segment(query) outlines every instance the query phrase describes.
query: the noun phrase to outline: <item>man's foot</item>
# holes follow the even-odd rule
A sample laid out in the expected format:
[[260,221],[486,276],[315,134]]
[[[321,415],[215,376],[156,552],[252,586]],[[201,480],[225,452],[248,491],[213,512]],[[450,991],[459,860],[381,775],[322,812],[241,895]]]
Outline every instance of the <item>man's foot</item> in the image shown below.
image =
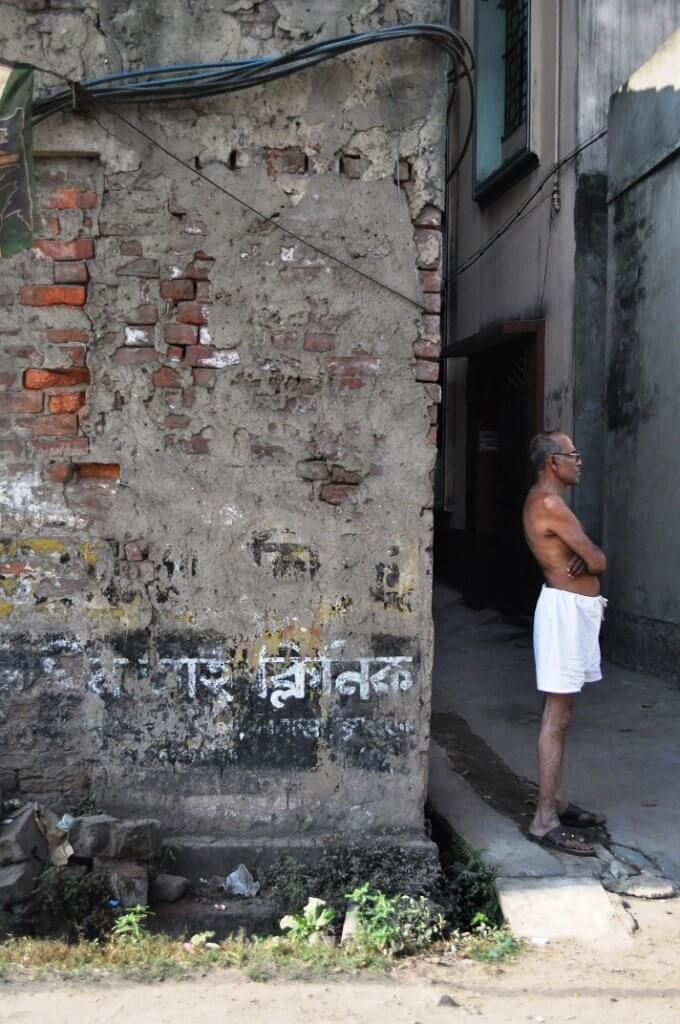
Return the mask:
[[595,848],[582,837],[566,831],[558,825],[542,835],[536,835],[530,832],[527,833],[527,839],[547,848],[578,856],[595,856]]
[[601,827],[605,825],[606,819],[604,815],[591,812],[585,810],[572,803],[568,803],[564,809],[558,815],[561,823],[564,824],[582,828],[595,827]]

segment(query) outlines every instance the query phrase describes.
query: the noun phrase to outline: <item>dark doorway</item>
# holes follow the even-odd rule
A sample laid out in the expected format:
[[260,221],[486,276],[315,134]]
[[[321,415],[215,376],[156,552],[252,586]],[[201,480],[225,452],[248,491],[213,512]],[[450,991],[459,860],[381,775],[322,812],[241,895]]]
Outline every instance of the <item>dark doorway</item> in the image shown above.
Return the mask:
[[543,427],[543,324],[531,323],[502,324],[492,333],[449,347],[447,357],[467,359],[465,398],[465,527],[452,530],[445,513],[438,516],[436,569],[446,549],[447,581],[462,592],[466,602],[476,607],[493,607],[508,615],[531,614],[542,580],[523,538],[521,517],[523,502],[532,479],[527,456],[530,438]]

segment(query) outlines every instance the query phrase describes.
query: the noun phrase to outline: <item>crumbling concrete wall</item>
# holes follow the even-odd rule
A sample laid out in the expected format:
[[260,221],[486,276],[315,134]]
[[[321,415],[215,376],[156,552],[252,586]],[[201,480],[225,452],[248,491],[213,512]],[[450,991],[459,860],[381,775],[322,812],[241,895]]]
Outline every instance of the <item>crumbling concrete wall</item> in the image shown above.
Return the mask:
[[680,682],[680,591],[677,578],[680,544],[677,522],[680,452],[674,440],[677,426],[680,367],[680,348],[677,341],[680,306],[676,270],[680,217],[680,165],[677,128],[680,117],[680,29],[612,96],[609,117],[609,234],[607,352],[607,431],[605,489],[605,542],[609,561],[608,582],[609,603],[605,641],[608,654],[617,662]]
[[[53,805],[86,789],[113,814],[153,812],[167,829],[255,835],[421,828],[429,728],[432,475],[436,443],[445,60],[424,43],[413,43],[369,49],[253,92],[163,107],[123,108],[122,113],[190,166],[185,169],[109,112],[50,120],[36,129],[38,215],[34,250],[2,262],[0,301],[2,459],[0,578],[1,657],[0,787]],[[299,1],[175,0],[163,5],[86,0],[5,0],[0,21],[0,54],[80,79],[132,67],[280,52],[311,40],[402,21],[442,20],[444,3]],[[280,232],[277,223],[416,299],[420,309]],[[194,167],[275,220],[264,221],[191,172]],[[59,83],[38,74],[39,90]]]

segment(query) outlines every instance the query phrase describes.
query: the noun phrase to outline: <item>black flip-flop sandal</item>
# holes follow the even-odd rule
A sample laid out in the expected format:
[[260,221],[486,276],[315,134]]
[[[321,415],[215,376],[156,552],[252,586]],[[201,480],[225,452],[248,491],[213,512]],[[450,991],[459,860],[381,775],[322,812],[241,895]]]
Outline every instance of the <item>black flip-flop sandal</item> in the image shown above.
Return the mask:
[[606,819],[604,815],[598,814],[585,810],[574,804],[569,803],[563,812],[558,815],[561,823],[575,827],[587,828],[590,827],[601,827],[605,825]]
[[566,831],[559,826],[555,827],[542,836],[537,836],[529,832],[525,833],[529,840],[548,849],[577,856],[596,856],[595,849],[581,837]]

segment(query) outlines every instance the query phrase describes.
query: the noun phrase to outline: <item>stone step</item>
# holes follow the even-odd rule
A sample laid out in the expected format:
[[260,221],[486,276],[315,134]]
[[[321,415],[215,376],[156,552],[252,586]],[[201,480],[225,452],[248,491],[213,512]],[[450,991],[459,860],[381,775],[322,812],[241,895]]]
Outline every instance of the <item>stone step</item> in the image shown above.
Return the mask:
[[238,934],[266,936],[280,933],[278,922],[279,918],[273,901],[265,897],[249,898],[219,898],[219,909],[212,903],[190,898],[185,898],[174,903],[163,903],[153,906],[153,916],[148,918],[145,924],[150,931],[172,937],[189,939],[195,933],[214,930],[216,942]]
[[[317,859],[329,848],[342,842],[343,838],[336,834],[294,838],[266,837],[250,839],[190,835],[179,835],[167,837],[162,844],[162,870],[187,877],[193,882],[218,876],[224,878],[242,862],[254,875],[260,869],[270,865],[280,856],[287,855],[302,862],[309,863]],[[365,836],[362,844],[396,845],[403,849],[420,853],[424,860],[438,866],[439,860],[437,847],[432,841],[422,836]],[[345,839],[346,845],[358,845],[354,836],[353,843]]]

